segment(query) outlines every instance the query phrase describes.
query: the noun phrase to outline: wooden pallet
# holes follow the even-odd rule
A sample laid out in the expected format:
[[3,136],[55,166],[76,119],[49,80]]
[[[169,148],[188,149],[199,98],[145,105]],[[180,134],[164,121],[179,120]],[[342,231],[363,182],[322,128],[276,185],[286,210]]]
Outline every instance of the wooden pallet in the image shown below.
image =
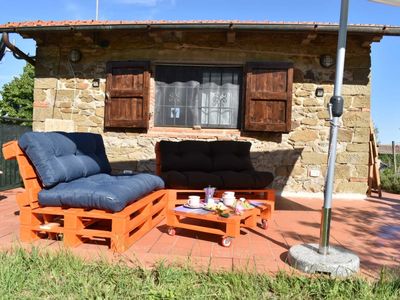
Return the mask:
[[[229,190],[235,192],[235,196],[237,199],[242,197],[256,202],[264,202],[263,208],[258,215],[261,216],[262,220],[269,221],[271,220],[275,209],[275,190],[271,189],[259,189],[255,190]],[[204,190],[199,190],[169,189],[168,192],[169,205],[169,209],[172,209],[174,206],[186,204],[189,195],[198,195],[204,198]],[[221,198],[224,190],[216,190],[214,197],[217,198]]]
[[369,167],[368,186],[368,190],[367,192],[368,196],[372,196],[372,192],[376,192],[381,199],[382,195],[380,176],[380,171],[379,169],[380,165],[378,155],[377,143],[373,125],[371,122],[370,126],[370,130],[369,153]]
[[17,159],[20,173],[24,184],[24,191],[18,194],[16,198],[20,209],[20,239],[24,242],[30,242],[43,237],[56,239],[62,237],[65,246],[75,247],[85,242],[100,243],[106,243],[113,251],[122,252],[128,249],[131,245],[165,218],[168,195],[166,190],[156,191],[134,202],[121,211],[115,213],[97,209],[68,208],[58,207],[41,207],[38,201],[38,194],[42,187],[34,168],[27,157],[14,140],[3,145],[3,154],[5,159]]
[[182,206],[178,206],[167,210],[167,217],[168,235],[175,235],[175,228],[181,228],[211,234],[220,235],[222,238],[221,242],[222,246],[227,247],[231,246],[232,239],[240,236],[240,228],[243,227],[252,228],[256,227],[256,220],[258,209],[255,208],[244,210],[241,215],[235,215],[231,208],[230,212],[229,210],[230,216],[225,218],[220,216],[214,212],[209,212],[202,210],[196,210],[186,209]]

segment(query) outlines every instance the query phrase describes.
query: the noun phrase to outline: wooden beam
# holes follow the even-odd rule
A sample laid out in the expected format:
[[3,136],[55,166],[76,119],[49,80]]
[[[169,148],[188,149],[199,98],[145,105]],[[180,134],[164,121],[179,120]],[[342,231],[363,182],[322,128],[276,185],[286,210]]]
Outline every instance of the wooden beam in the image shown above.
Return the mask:
[[87,34],[85,34],[81,32],[74,32],[74,37],[76,37],[76,38],[84,40],[85,42],[92,43],[94,42],[94,37]]
[[318,34],[314,32],[313,33],[309,33],[302,41],[301,43],[302,45],[306,45],[310,44],[313,40],[315,40]]
[[373,36],[371,39],[365,40],[367,41],[362,42],[361,47],[366,48],[370,47],[370,45],[374,42],[380,42],[383,37],[383,35],[375,35],[377,36]]
[[236,33],[233,31],[228,31],[227,34],[227,43],[234,43],[236,39]]
[[183,37],[183,32],[181,31],[174,31],[174,35],[178,41],[182,41]]
[[162,43],[163,41],[161,37],[158,32],[150,31],[148,34],[150,35],[148,36],[154,40],[154,42],[158,43]]

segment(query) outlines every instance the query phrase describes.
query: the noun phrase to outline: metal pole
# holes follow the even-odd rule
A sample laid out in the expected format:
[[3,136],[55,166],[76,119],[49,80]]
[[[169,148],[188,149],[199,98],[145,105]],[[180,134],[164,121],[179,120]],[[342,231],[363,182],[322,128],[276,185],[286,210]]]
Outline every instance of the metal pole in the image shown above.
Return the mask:
[[392,141],[392,149],[393,161],[394,173],[397,173],[397,168],[396,153],[396,148],[395,141]]
[[339,29],[336,66],[336,74],[334,86],[334,95],[331,99],[330,103],[331,117],[331,123],[328,159],[328,168],[326,178],[324,194],[324,204],[322,208],[321,225],[320,230],[319,253],[325,255],[329,254],[329,240],[331,216],[332,198],[335,168],[337,140],[339,120],[343,112],[343,100],[341,94],[343,79],[346,44],[347,28],[348,14],[349,0],[341,0],[341,8]]
[[98,20],[99,14],[99,0],[96,0],[96,22]]

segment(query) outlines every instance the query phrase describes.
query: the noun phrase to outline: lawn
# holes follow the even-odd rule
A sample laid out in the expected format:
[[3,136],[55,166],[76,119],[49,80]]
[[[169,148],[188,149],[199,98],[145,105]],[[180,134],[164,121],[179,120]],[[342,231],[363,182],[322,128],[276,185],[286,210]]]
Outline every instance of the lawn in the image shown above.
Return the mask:
[[325,276],[316,276],[310,277],[280,273],[273,277],[269,275],[239,272],[197,272],[190,267],[166,266],[162,263],[150,270],[137,267],[132,268],[123,263],[110,264],[104,261],[85,261],[67,252],[50,253],[33,249],[29,252],[19,248],[0,252],[0,299],[106,299],[272,299],[400,299],[400,277],[393,272],[382,272],[380,280],[370,281],[357,277],[343,280],[330,278]]

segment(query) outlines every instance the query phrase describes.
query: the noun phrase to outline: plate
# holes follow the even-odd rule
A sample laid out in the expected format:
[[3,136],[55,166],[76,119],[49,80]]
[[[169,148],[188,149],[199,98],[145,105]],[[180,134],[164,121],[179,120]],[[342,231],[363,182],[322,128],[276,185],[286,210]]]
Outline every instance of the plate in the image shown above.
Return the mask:
[[216,211],[216,209],[212,209],[207,207],[208,206],[205,206],[201,207],[205,210],[210,211]]
[[201,202],[198,206],[192,206],[187,203],[183,205],[185,208],[195,209],[204,208],[204,206]]
[[[209,211],[217,211],[218,209],[218,205],[220,206],[220,209],[218,210],[225,210],[229,208],[221,202],[220,201],[221,204],[217,204],[216,203],[213,209],[209,207],[205,204],[202,208]],[[222,204],[223,205],[222,206],[220,205]]]

